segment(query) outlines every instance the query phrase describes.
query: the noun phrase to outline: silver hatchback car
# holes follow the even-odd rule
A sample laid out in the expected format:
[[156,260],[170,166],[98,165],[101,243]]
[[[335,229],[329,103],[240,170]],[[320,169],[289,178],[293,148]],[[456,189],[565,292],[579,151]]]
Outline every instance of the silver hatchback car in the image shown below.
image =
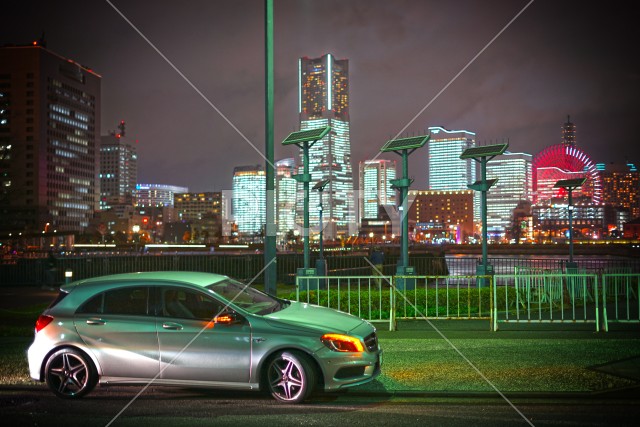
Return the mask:
[[35,380],[44,381],[55,394],[64,398],[76,398],[88,394],[96,384],[141,384],[214,387],[241,390],[266,390],[278,401],[296,403],[306,400],[317,386],[327,391],[366,383],[380,374],[382,354],[374,327],[369,323],[349,314],[318,306],[275,298],[224,276],[207,273],[183,272],[154,272],[113,275],[79,281],[63,286],[58,296],[36,321],[34,342],[28,349],[29,374]]

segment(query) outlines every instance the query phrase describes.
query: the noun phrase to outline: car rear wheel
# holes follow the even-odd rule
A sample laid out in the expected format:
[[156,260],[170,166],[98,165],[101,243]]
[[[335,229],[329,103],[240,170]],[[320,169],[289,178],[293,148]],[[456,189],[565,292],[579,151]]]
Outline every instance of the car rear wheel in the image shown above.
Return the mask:
[[272,397],[281,402],[290,403],[298,403],[303,401],[309,397],[316,385],[316,372],[312,363],[307,356],[297,352],[287,351],[280,353],[273,357],[267,365],[266,377],[268,390]]
[[92,363],[87,356],[77,350],[69,348],[65,348],[57,351],[48,357],[45,367],[45,380],[48,387],[58,396],[62,398],[79,398],[85,395],[93,389],[97,382],[97,376],[96,371]]

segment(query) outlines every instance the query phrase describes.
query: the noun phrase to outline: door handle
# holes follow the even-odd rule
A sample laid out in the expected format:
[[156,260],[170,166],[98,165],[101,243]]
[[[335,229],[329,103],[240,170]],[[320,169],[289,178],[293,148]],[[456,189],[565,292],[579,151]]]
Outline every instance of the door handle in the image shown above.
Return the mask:
[[171,322],[166,322],[162,324],[163,329],[172,330],[182,330],[183,328],[184,327],[180,324]]
[[104,320],[100,318],[90,318],[86,320],[86,323],[89,325],[102,325],[106,324],[106,320]]

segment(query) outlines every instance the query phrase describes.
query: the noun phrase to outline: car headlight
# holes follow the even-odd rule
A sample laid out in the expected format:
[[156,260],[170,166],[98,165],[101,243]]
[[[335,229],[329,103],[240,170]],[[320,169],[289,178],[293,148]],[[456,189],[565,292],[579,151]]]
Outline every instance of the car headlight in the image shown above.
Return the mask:
[[341,352],[364,352],[364,346],[360,339],[350,336],[346,335],[329,333],[330,334],[324,334],[321,338],[322,343],[331,350]]

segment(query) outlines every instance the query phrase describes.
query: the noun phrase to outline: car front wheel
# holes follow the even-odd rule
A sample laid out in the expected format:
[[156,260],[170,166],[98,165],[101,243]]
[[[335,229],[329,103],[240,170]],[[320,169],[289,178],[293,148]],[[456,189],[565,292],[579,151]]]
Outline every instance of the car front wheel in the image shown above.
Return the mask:
[[85,395],[93,389],[97,382],[97,375],[94,367],[91,361],[84,354],[77,350],[69,348],[65,348],[57,351],[49,356],[45,366],[45,380],[48,387],[58,396],[62,398],[79,398]]
[[269,392],[276,400],[286,403],[298,403],[303,401],[309,397],[316,385],[316,373],[311,361],[309,361],[308,357],[298,352],[286,351],[278,354],[270,360],[267,366],[266,378]]

